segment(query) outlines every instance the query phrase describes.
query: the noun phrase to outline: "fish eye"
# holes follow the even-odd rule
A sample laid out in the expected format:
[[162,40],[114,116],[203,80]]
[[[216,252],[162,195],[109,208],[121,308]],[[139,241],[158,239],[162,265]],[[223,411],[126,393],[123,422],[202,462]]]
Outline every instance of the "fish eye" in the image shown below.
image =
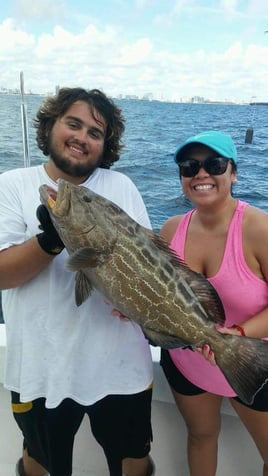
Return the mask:
[[83,200],[86,202],[88,202],[88,203],[92,201],[92,198],[87,196],[83,196]]

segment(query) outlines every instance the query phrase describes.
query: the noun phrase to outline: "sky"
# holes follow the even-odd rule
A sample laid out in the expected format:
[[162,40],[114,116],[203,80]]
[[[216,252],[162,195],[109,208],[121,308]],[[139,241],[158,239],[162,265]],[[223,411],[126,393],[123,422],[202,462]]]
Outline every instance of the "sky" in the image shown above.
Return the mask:
[[179,101],[198,96],[211,100],[243,102],[258,101],[268,101],[268,0],[68,0],[0,0],[0,89],[20,89],[20,72],[23,71],[25,92],[32,92],[41,94],[54,93],[56,86],[67,87],[80,86],[87,89],[99,88],[112,97],[131,95],[169,101]]

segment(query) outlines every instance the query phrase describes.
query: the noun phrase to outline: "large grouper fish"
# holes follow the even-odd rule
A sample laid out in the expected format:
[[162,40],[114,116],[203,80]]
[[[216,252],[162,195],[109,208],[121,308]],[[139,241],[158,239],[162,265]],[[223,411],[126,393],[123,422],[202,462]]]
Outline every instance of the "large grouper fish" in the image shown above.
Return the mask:
[[268,379],[268,340],[220,334],[214,326],[224,324],[225,317],[223,307],[215,290],[204,276],[189,269],[157,234],[139,225],[118,206],[84,187],[72,184],[59,178],[57,192],[45,184],[40,187],[41,202],[45,205],[69,255],[66,264],[68,270],[77,272],[75,293],[77,306],[81,305],[90,295],[94,287],[101,292],[117,310],[140,325],[144,333],[152,343],[166,349],[190,346],[193,350],[206,344],[213,350],[217,364],[233,389],[244,402],[251,403],[259,390]]

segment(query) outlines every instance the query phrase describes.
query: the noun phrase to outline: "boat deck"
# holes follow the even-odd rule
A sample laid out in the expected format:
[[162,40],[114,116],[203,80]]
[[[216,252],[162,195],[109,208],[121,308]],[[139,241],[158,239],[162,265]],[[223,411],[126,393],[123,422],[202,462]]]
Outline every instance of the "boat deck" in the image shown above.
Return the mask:
[[[151,453],[156,465],[156,476],[188,476],[186,448],[186,432],[184,423],[174,403],[168,386],[164,378],[158,361],[159,353],[158,349],[152,348],[154,364],[155,379],[152,410],[152,420],[154,439]],[[239,419],[235,415],[228,401],[224,401],[222,412],[222,428],[219,441],[218,469],[217,476],[262,476],[262,463],[254,444]],[[0,476],[15,476],[15,463],[21,455],[22,438],[10,410],[10,396],[8,391],[0,384]],[[73,476],[109,476],[102,450],[91,435],[88,421],[85,417],[76,437],[74,452],[74,465]],[[0,339],[0,383],[4,379],[1,371],[3,367],[4,349]]]

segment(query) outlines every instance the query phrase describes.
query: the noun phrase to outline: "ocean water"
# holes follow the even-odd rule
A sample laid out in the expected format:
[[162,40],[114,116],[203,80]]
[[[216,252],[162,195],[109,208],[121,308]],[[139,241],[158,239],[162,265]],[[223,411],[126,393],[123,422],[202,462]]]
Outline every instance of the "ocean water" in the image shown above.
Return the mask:
[[[216,129],[231,135],[238,149],[238,181],[234,188],[234,195],[268,211],[267,191],[268,167],[268,106],[208,104],[188,104],[133,100],[114,100],[121,108],[126,121],[126,128],[123,140],[125,145],[120,160],[115,164],[114,168],[130,176],[136,184],[142,194],[150,216],[154,230],[158,231],[163,222],[171,215],[183,212],[191,206],[182,195],[177,168],[173,158],[177,145],[189,136],[207,129]],[[0,95],[0,173],[6,170],[24,165],[21,119],[21,95]],[[44,98],[39,96],[26,96],[29,136],[29,143],[31,164],[35,165],[45,160],[35,142],[35,130],[33,126],[33,119]],[[245,144],[245,137],[248,127],[253,127],[254,132],[252,144]]]
[[[238,181],[233,190],[234,196],[268,211],[268,107],[243,105],[166,103],[155,101],[125,100],[114,100],[121,108],[126,121],[126,128],[124,136],[124,148],[120,159],[113,168],[130,176],[139,189],[146,204],[153,228],[157,232],[168,217],[185,212],[192,206],[182,193],[179,180],[178,170],[173,158],[177,146],[189,136],[208,129],[216,129],[231,135],[238,149]],[[0,95],[0,172],[24,165],[21,117],[21,95]],[[41,163],[45,160],[35,142],[35,130],[33,126],[33,119],[44,97],[36,96],[26,96],[29,137],[30,159],[33,165]],[[248,127],[253,127],[253,139],[251,144],[245,144],[245,137]]]

